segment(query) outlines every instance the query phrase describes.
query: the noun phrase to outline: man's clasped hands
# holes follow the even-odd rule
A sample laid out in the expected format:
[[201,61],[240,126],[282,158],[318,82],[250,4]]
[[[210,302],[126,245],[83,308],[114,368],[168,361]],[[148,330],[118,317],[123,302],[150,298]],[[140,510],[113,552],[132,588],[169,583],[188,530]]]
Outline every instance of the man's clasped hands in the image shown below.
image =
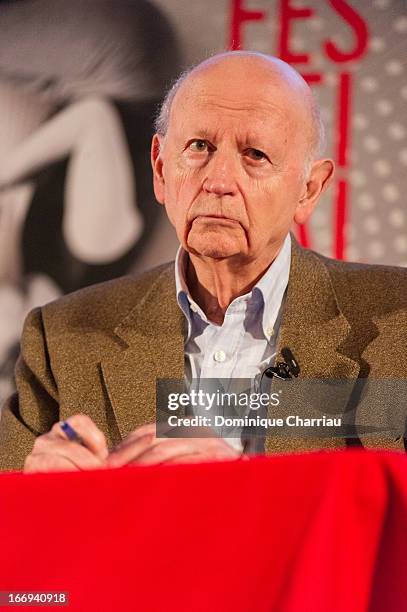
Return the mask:
[[69,431],[74,431],[81,442],[71,440],[65,432],[61,422],[55,423],[49,432],[38,437],[31,452],[25,460],[24,472],[74,471],[104,468],[114,468],[130,465],[145,465],[205,462],[240,458],[241,454],[235,450],[224,440],[218,437],[188,438],[179,438],[157,437],[155,423],[149,423],[137,428],[111,450],[109,450],[106,437],[88,415],[78,414],[67,418]]

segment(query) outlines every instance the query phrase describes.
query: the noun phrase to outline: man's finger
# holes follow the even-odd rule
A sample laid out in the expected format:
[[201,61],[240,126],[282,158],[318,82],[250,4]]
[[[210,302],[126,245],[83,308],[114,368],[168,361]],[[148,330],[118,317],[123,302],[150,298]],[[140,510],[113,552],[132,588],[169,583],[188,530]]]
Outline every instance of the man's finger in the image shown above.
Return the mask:
[[[229,456],[221,457],[223,458],[214,459],[210,457],[206,457],[201,454],[186,454],[184,455],[179,455],[170,459],[165,460],[165,465],[180,464],[191,464],[215,461],[220,460],[226,461],[227,460],[239,460],[243,458],[237,455]],[[137,461],[134,465],[138,465]]]
[[34,454],[31,454],[26,458],[23,472],[28,473],[48,472],[57,471],[77,471],[80,469],[73,464],[71,460],[66,457],[57,455],[52,457],[52,461],[50,461],[50,455],[47,453],[38,453]]
[[131,437],[125,440],[121,445],[111,452],[106,461],[107,465],[110,467],[120,467],[133,461],[150,447],[155,439],[154,433],[150,433],[137,437]]
[[55,423],[51,430],[51,432],[59,438],[66,440],[70,440],[69,431],[73,430],[78,435],[84,446],[103,460],[107,458],[108,452],[106,439],[103,433],[96,425],[89,416],[82,414],[78,414],[70,417],[64,421],[68,426],[68,434],[61,426],[61,422]]
[[45,465],[45,458],[48,457],[47,463],[50,469],[58,469],[53,467],[55,463],[61,463],[61,458],[72,463],[75,468],[80,470],[95,469],[106,466],[106,462],[90,450],[79,444],[72,441],[68,441],[55,437],[47,436],[40,436],[36,441],[32,452],[29,456],[34,460],[37,456],[41,455],[41,465]]
[[156,434],[156,423],[154,422],[152,423],[148,423],[139,427],[132,432],[128,437],[132,437],[137,438],[143,436],[147,434]]
[[183,456],[195,457],[196,461],[214,461],[226,459],[235,459],[239,457],[239,454],[222,440],[216,439],[189,439],[185,438],[183,439],[170,439],[154,443],[148,447],[136,457],[132,459],[132,463],[136,465],[150,465],[170,462],[175,462]]

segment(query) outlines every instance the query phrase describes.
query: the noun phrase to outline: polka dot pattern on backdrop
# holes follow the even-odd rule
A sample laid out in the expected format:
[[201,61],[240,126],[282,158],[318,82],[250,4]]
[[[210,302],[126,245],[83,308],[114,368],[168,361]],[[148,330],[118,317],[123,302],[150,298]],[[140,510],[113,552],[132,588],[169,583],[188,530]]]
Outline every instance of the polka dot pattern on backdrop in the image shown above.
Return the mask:
[[372,0],[365,12],[359,6],[355,9],[368,17],[370,39],[368,52],[352,74],[352,165],[349,171],[351,198],[349,217],[350,224],[357,231],[348,234],[348,257],[374,263],[401,264],[406,261],[407,249],[407,158],[407,8],[405,0]]

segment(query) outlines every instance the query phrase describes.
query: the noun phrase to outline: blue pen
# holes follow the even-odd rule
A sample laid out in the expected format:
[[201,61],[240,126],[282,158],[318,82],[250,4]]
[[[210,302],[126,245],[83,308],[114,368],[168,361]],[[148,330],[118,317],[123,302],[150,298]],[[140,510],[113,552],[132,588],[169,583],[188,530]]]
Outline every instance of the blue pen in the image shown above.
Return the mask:
[[59,423],[62,430],[71,442],[72,441],[76,442],[86,447],[86,444],[82,438],[70,424],[66,421],[63,421]]

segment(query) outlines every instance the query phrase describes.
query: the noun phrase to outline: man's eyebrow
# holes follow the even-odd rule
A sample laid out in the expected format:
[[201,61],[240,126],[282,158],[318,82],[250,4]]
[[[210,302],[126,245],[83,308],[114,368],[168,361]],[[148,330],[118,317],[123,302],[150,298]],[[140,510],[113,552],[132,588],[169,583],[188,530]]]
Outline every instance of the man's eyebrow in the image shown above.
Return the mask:
[[193,128],[185,130],[180,130],[183,139],[185,140],[189,140],[194,138],[201,139],[206,139],[210,140],[211,136],[213,138],[213,134],[211,135],[209,129],[207,128]]

